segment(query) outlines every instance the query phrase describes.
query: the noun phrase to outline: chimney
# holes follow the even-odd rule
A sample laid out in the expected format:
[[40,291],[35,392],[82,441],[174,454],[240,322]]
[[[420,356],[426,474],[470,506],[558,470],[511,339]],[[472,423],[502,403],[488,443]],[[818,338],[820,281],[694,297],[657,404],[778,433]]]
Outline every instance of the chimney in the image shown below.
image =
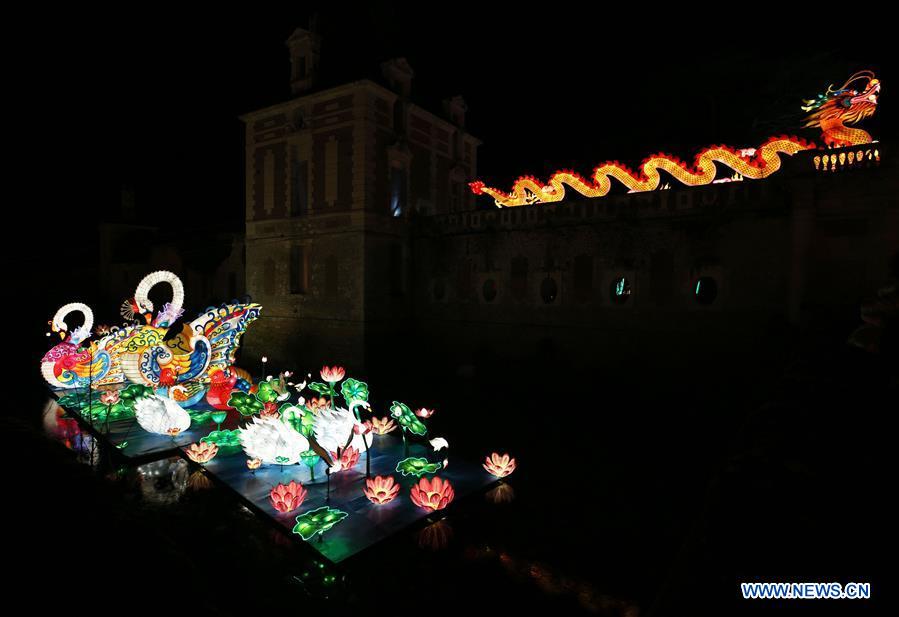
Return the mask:
[[406,98],[410,97],[412,80],[414,76],[414,72],[405,58],[397,58],[382,62],[381,67],[382,73],[387,80],[391,89],[402,97]]
[[296,28],[285,44],[289,47],[291,66],[291,91],[293,95],[300,95],[313,89],[318,76],[321,39],[314,31],[314,25],[311,32],[300,28]]
[[443,106],[444,112],[451,122],[460,128],[464,128],[465,124],[465,116],[467,109],[467,105],[462,96],[457,95],[449,99],[445,99],[443,102]]

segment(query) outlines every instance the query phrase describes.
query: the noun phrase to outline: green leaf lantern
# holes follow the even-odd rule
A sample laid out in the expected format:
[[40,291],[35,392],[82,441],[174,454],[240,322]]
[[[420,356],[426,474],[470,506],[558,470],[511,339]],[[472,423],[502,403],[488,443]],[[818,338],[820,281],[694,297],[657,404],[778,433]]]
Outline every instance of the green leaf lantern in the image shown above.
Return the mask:
[[411,476],[420,477],[425,474],[431,474],[435,473],[442,468],[442,463],[438,462],[434,463],[430,463],[427,459],[419,457],[409,457],[398,462],[395,470],[405,476]]
[[314,417],[312,413],[296,405],[289,403],[285,403],[279,408],[279,412],[283,421],[291,425],[297,431],[307,437],[311,436],[313,432]]
[[238,410],[241,415],[246,416],[250,416],[262,411],[265,405],[254,395],[245,393],[239,390],[234,390],[229,398],[227,405]]
[[280,383],[279,379],[274,379],[270,381],[263,381],[258,384],[258,388],[256,394],[256,396],[261,403],[273,402],[277,400],[279,394],[276,388],[280,388]]
[[329,385],[324,383],[316,382],[311,382],[307,387],[311,390],[321,395],[329,395],[331,391]]
[[348,513],[325,506],[320,507],[296,517],[296,524],[292,531],[300,536],[307,541],[316,535],[325,533],[348,516]]
[[199,441],[213,443],[221,449],[237,448],[241,447],[240,436],[240,429],[232,430],[217,430],[211,432],[206,436]]
[[369,398],[369,389],[367,383],[357,380],[353,378],[349,378],[344,381],[341,387],[341,392],[348,406],[350,405],[352,401],[362,401],[367,402]]
[[419,436],[423,436],[427,434],[427,428],[423,422],[416,416],[408,406],[402,403],[394,401],[390,408],[391,415],[401,426],[405,430]]

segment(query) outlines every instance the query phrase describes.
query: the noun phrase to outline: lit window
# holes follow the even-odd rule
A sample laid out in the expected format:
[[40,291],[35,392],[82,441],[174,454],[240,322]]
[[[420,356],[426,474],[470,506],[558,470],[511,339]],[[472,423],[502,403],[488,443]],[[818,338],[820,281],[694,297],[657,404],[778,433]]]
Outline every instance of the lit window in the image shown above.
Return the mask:
[[614,279],[611,284],[610,289],[610,298],[613,304],[623,304],[627,302],[632,292],[631,286],[627,278],[622,276]]

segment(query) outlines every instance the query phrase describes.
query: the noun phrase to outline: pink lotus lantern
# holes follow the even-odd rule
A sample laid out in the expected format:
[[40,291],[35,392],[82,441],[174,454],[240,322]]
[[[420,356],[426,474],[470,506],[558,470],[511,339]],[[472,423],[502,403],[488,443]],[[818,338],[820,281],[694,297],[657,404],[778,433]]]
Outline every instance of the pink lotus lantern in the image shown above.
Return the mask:
[[206,463],[213,459],[218,452],[218,447],[215,443],[207,442],[198,442],[190,445],[185,451],[186,455],[193,461],[200,464]]
[[450,482],[437,477],[430,479],[423,477],[412,488],[410,492],[410,499],[418,506],[433,511],[444,509],[454,499],[454,490]]
[[424,408],[420,408],[413,413],[420,418],[427,419],[433,416],[436,411],[437,410]]
[[338,456],[336,452],[331,452],[331,457],[334,462],[334,467],[333,471],[340,471],[350,469],[357,464],[360,456],[360,451],[352,446],[348,446],[340,451],[340,456]]
[[323,366],[321,370],[321,378],[325,381],[332,384],[343,380],[345,376],[345,368],[338,366],[331,367]]
[[288,484],[279,484],[272,489],[270,493],[270,498],[272,505],[278,512],[285,513],[295,510],[301,506],[307,494],[307,492],[300,483],[292,481]]
[[120,394],[118,390],[108,390],[110,391],[105,391],[100,394],[100,403],[107,405],[113,405],[119,402],[120,398]]
[[498,478],[502,478],[511,474],[516,468],[516,460],[507,454],[500,455],[495,452],[486,458],[483,467],[490,473]]
[[276,419],[280,418],[280,413],[279,413],[277,404],[273,402],[266,402],[263,407],[259,415],[264,418],[268,417]]
[[400,489],[400,485],[396,483],[392,476],[385,477],[381,476],[377,476],[366,480],[366,486],[363,491],[367,498],[373,503],[377,505],[383,505],[390,502],[395,499],[398,494]]
[[393,419],[389,417],[377,418],[376,417],[371,419],[373,431],[379,435],[384,435],[396,429],[396,425]]

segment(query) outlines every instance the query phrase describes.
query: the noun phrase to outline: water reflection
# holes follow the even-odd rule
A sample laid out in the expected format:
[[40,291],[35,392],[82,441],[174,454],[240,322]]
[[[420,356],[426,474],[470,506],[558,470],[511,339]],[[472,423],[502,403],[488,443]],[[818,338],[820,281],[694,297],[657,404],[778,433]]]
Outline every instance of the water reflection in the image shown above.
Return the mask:
[[66,411],[51,399],[46,404],[42,413],[42,424],[46,435],[76,453],[78,461],[93,466],[97,466],[100,460],[100,445],[90,434],[83,432],[75,419],[67,415]]
[[204,470],[197,470],[190,474],[188,481],[188,486],[193,491],[201,491],[210,489],[213,487],[213,483]]
[[484,498],[489,502],[498,505],[512,502],[515,498],[515,494],[514,490],[510,484],[501,481],[497,486],[486,493]]
[[540,561],[517,557],[505,550],[496,550],[488,546],[469,546],[465,552],[466,557],[475,560],[496,560],[512,578],[522,581],[529,581],[545,593],[555,595],[566,595],[575,597],[581,606],[586,610],[604,615],[619,615],[623,617],[637,617],[640,609],[636,604],[601,593],[597,587],[588,581],[568,576],[560,570]]
[[424,527],[418,534],[418,547],[424,549],[434,551],[445,549],[449,543],[453,536],[453,529],[445,518]]
[[187,489],[189,476],[189,467],[187,462],[177,457],[172,457],[137,466],[136,471],[138,475],[142,497],[148,502],[163,505],[177,503]]

